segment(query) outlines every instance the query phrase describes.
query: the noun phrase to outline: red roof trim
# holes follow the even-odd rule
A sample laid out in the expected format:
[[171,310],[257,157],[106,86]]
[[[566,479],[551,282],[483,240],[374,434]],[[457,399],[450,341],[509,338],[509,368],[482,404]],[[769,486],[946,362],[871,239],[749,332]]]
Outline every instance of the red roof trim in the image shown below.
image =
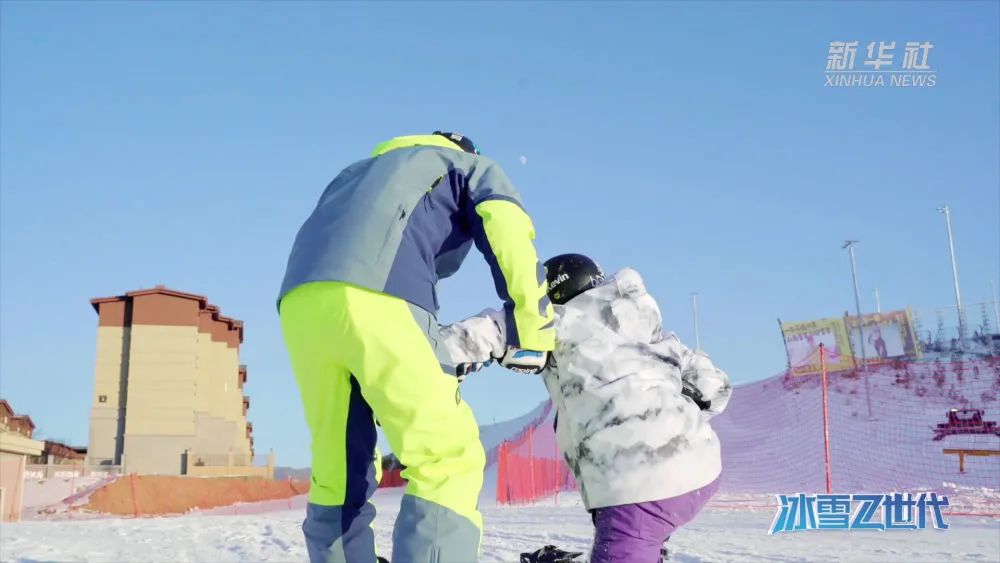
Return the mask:
[[35,429],[36,427],[29,415],[24,414],[26,415],[17,415],[12,417],[12,419],[22,420],[27,422],[29,426],[30,424],[31,429]]
[[8,401],[4,399],[0,399],[0,406],[10,413],[10,421],[17,420],[26,422],[31,428],[33,430],[37,428],[29,415],[25,414],[17,414]]
[[132,297],[160,294],[198,301],[201,309],[212,314],[212,319],[226,323],[230,330],[237,330],[239,334],[239,340],[242,344],[244,337],[244,326],[242,321],[221,315],[220,308],[216,305],[210,304],[205,296],[169,289],[163,286],[158,286],[151,289],[145,289],[128,292],[124,295],[107,297],[94,298],[89,301],[96,312],[99,312],[99,306],[104,303],[120,302]]

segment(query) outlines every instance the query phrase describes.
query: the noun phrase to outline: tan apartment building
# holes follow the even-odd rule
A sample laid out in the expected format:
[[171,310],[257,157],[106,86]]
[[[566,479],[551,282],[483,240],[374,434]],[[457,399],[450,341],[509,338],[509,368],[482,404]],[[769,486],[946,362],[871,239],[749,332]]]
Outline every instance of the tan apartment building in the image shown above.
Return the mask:
[[235,465],[250,465],[253,454],[252,428],[246,419],[250,399],[242,394],[248,373],[239,360],[239,347],[243,339],[243,322],[223,316],[217,306],[209,304],[205,297],[157,286],[153,289],[135,291],[112,297],[91,299],[91,303],[98,315],[97,348],[88,451],[88,464],[123,465],[123,471],[153,474],[186,474],[190,466]]

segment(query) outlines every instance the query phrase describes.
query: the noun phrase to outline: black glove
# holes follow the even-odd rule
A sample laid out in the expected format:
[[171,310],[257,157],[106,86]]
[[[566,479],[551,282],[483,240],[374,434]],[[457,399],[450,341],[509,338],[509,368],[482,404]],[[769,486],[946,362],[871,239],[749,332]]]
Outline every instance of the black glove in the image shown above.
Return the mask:
[[707,401],[704,401],[702,393],[688,381],[682,379],[682,394],[692,400],[703,412],[710,408],[711,403]]
[[486,367],[492,364],[493,360],[492,359],[485,362],[472,362],[462,363],[455,366],[456,376],[460,383],[464,382],[466,376],[472,373],[477,372]]

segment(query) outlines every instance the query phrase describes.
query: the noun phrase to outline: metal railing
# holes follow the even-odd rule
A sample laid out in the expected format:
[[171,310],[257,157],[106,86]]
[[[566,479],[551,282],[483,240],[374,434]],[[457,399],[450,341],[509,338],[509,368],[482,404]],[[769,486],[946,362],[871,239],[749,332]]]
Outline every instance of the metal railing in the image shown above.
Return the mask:
[[273,478],[275,460],[273,451],[264,456],[254,456],[230,452],[222,454],[204,454],[190,450],[186,452],[185,473],[192,476],[212,477],[245,475],[246,476],[260,476],[268,478]]
[[208,454],[190,451],[188,454],[188,465],[199,467],[218,467],[235,466],[237,467],[253,465],[253,460],[250,455],[242,454],[230,454],[226,453],[218,454]]
[[113,465],[75,464],[27,464],[25,467],[24,479],[38,479],[61,478],[83,477],[93,475],[118,475],[123,473],[121,465]]

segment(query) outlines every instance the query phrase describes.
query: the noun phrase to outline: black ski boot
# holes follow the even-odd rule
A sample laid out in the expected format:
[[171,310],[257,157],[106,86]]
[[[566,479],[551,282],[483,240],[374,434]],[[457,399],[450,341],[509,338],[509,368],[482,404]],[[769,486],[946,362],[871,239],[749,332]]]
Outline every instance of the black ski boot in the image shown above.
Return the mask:
[[581,552],[568,552],[552,545],[548,545],[534,552],[520,554],[520,563],[576,563],[573,561],[583,553]]

